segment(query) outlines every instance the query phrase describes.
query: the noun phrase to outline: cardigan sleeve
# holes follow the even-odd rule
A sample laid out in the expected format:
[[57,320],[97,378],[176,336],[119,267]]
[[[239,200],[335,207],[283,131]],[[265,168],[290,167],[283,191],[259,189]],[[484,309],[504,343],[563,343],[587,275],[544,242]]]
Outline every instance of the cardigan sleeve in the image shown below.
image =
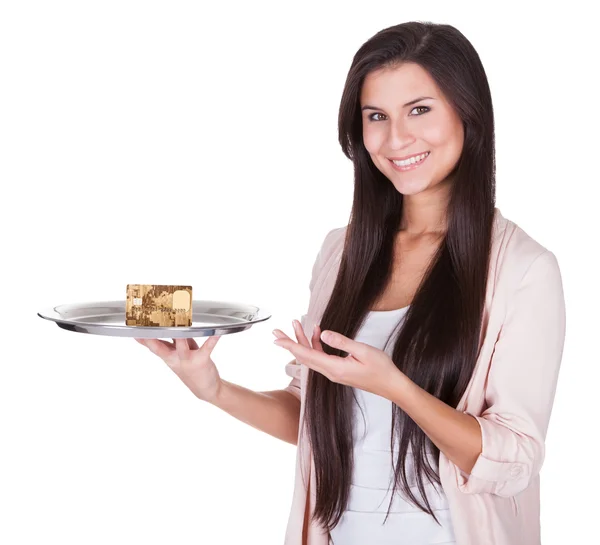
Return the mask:
[[563,350],[566,324],[564,295],[561,275],[555,255],[546,249],[533,260],[508,304],[506,317],[494,347],[485,393],[487,407],[480,416],[472,415],[480,425],[482,436],[482,450],[469,474],[457,470],[459,490],[465,493],[490,493],[505,497],[514,496],[528,487],[532,479],[539,474],[545,455],[545,441],[555,394]]
[[[301,398],[301,384],[300,377],[301,367],[294,359],[285,365],[285,371],[288,376],[293,377],[290,383],[284,390],[289,392],[299,399]],[[316,282],[319,273],[322,267],[326,244],[328,238],[335,229],[328,232],[323,241],[313,264],[310,281],[309,282],[309,305]],[[300,320],[303,330],[305,330],[306,326],[307,313],[302,315]],[[305,333],[309,339],[312,332],[305,332]]]

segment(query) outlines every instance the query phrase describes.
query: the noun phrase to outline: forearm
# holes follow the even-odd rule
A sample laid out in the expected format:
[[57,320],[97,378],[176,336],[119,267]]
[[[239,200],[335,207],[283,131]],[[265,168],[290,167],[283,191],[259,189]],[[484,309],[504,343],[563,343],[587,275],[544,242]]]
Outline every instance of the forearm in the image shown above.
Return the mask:
[[211,403],[241,421],[257,429],[286,442],[296,445],[298,433],[300,410],[300,401],[288,391],[278,390],[266,392],[257,392],[236,384],[223,380],[219,395]]
[[481,429],[477,420],[470,415],[459,411],[433,396],[416,384],[403,374],[399,373],[398,380],[394,381],[386,397],[395,403],[415,421],[431,440],[444,454],[451,461],[463,471],[469,475],[482,449],[482,442]]

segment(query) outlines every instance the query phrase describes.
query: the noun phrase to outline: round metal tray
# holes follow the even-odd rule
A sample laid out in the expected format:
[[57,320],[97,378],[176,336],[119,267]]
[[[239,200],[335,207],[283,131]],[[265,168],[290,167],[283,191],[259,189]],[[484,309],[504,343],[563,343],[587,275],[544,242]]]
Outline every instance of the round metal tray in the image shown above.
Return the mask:
[[224,335],[243,331],[258,323],[269,319],[272,315],[261,307],[230,302],[199,300],[192,300],[192,326],[186,327],[180,326],[172,327],[136,326],[125,325],[126,317],[126,301],[117,301],[95,302],[59,305],[36,313],[42,318],[53,321],[60,327],[69,331],[99,335],[142,338],[187,338]]

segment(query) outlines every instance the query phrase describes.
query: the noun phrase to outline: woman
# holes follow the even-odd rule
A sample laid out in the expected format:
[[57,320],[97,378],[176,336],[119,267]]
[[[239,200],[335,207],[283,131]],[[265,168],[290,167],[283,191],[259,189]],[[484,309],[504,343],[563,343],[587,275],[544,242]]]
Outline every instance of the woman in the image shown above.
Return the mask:
[[295,355],[285,369],[293,379],[285,391],[256,393],[220,379],[210,355],[218,338],[209,338],[203,346],[143,341],[172,367],[196,395],[261,430],[298,445],[295,489],[285,543],[289,545],[419,544],[500,545],[539,545],[539,474],[565,337],[565,310],[561,276],[555,256],[495,209],[494,120],[489,86],[478,55],[467,39],[452,26],[413,22],[383,29],[356,52],[343,92],[339,115],[339,137],[344,153],[354,163],[354,198],[350,223],[327,233],[312,270],[310,308],[295,327],[296,342],[277,329],[275,342]]
[[297,377],[288,390],[300,395],[308,439],[299,439],[299,449],[311,447],[308,455],[299,454],[298,473],[310,472],[309,495],[298,475],[286,543],[299,543],[302,525],[309,543],[336,544],[539,544],[539,472],[544,456],[544,443],[563,347],[565,323],[562,283],[555,256],[501,215],[495,204],[494,121],[489,87],[480,59],[468,40],[452,26],[411,22],[382,30],[365,43],[355,55],[342,96],[339,118],[339,141],[355,168],[355,191],[350,225],[329,232],[313,270],[311,306],[303,324],[309,331],[314,323],[337,334],[321,346],[317,335],[310,346],[300,330],[297,344],[280,333],[281,345],[293,353],[307,378]]

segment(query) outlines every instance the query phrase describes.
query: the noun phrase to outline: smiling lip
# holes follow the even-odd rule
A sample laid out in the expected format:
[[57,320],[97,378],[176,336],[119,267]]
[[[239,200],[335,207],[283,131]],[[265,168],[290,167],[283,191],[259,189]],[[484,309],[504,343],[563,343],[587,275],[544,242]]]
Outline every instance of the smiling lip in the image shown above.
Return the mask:
[[393,160],[405,160],[422,155],[424,153],[428,153],[428,151],[423,151],[425,152],[416,153],[408,156],[400,157],[388,157],[388,159]]
[[403,172],[411,170],[413,170],[419,167],[429,158],[430,154],[430,152],[424,159],[416,163],[408,165],[409,166],[401,166],[403,167],[396,165],[390,158],[389,161],[393,169],[399,172]]

